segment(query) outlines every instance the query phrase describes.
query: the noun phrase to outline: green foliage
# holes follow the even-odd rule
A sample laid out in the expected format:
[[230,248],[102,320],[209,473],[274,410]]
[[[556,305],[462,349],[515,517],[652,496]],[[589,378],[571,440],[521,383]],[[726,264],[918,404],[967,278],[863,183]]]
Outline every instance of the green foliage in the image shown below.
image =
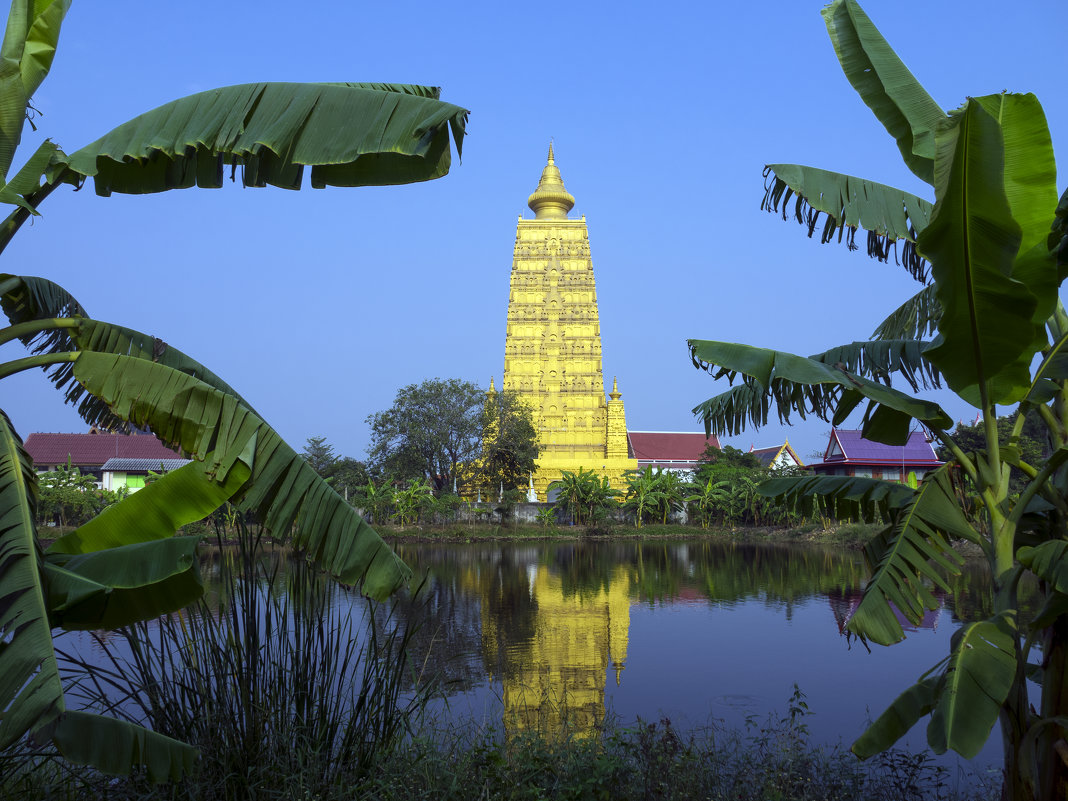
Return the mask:
[[583,525],[599,522],[605,518],[609,509],[616,507],[620,492],[610,486],[608,479],[592,470],[581,468],[575,472],[563,470],[560,478],[548,484],[548,492],[558,491],[555,508],[560,509],[574,524]]
[[438,379],[434,378],[400,388],[390,409],[369,415],[366,421],[371,430],[371,443],[368,449],[370,463],[377,475],[389,475],[398,480],[428,479],[436,493],[452,487],[455,480],[458,493],[466,488],[463,467],[473,462],[479,454],[484,393],[473,383],[456,379]]
[[54,471],[47,471],[37,475],[39,493],[37,511],[37,521],[48,522],[63,527],[85,523],[108,505],[118,500],[118,494],[98,489],[92,476],[83,476],[78,468],[69,465],[59,467]]
[[[893,361],[859,358],[868,346],[844,345],[836,362],[730,343],[690,340],[694,365],[741,384],[695,408],[710,429],[728,433],[767,422],[773,407],[781,419],[811,413],[838,425],[863,403],[863,434],[872,441],[901,445],[918,422],[940,442],[948,464],[922,481],[899,485],[842,477],[774,479],[761,492],[811,509],[818,501],[867,519],[878,515],[889,523],[865,548],[873,576],[848,627],[853,633],[886,644],[902,638],[898,614],[915,623],[934,602],[931,585],[946,587],[963,561],[953,544],[964,539],[981,548],[993,583],[993,595],[982,604],[989,614],[954,636],[949,657],[898,698],[853,747],[865,757],[887,749],[920,718],[929,714],[928,743],[938,753],[950,748],[968,757],[979,750],[995,722],[1000,721],[1006,759],[1004,796],[1013,799],[1059,797],[1068,792],[1068,766],[1056,750],[1068,730],[1068,604],[1054,582],[1044,585],[1045,609],[1028,624],[1018,612],[1020,579],[1058,577],[1068,553],[1049,547],[1068,539],[1068,363],[1062,353],[1068,341],[1068,318],[1057,292],[1066,275],[1063,242],[1067,191],[1058,203],[1051,138],[1041,106],[1033,95],[1008,94],[968,98],[960,108],[944,114],[911,75],[854,0],[835,0],[822,12],[840,63],[851,83],[898,144],[905,162],[933,191],[934,205],[870,181],[776,164],[765,204],[775,210],[796,194],[796,218],[813,230],[824,213],[824,242],[838,228],[851,246],[858,226],[868,230],[868,253],[886,261],[892,246],[901,240],[904,265],[926,287],[876,328],[876,338],[912,336],[912,345],[895,347]],[[951,431],[953,421],[938,405],[889,386],[894,377],[903,378],[912,390],[941,381],[979,410],[980,424]],[[1028,699],[1025,675],[1041,679],[1042,699],[1037,709]],[[1010,415],[998,420],[997,406],[1010,406]]]
[[327,442],[325,437],[311,437],[306,440],[305,448],[301,455],[317,474],[330,484],[336,492],[350,502],[354,499],[358,491],[365,486],[370,479],[366,466],[361,462],[350,457],[340,457],[335,454],[333,447]]
[[418,521],[422,513],[433,505],[434,501],[433,492],[427,480],[413,480],[408,482],[408,486],[403,488],[395,488],[392,493],[391,502],[393,510],[392,517],[402,525],[412,524]]
[[535,469],[538,454],[537,433],[530,405],[511,389],[488,393],[482,409],[481,428],[482,453],[478,462],[476,481],[486,487],[504,487],[506,492],[522,490],[528,486],[529,477]]
[[[53,745],[66,760],[125,774],[144,765],[151,781],[172,780],[190,772],[194,748],[126,721],[66,709],[50,627],[107,628],[179,610],[201,595],[193,538],[172,538],[180,527],[195,523],[229,501],[302,550],[311,561],[373,595],[385,597],[407,579],[407,570],[362,519],[219,377],[158,338],[90,318],[81,304],[50,280],[1,273],[0,303],[10,325],[0,330],[0,345],[19,339],[34,355],[0,364],[0,378],[40,366],[88,424],[122,430],[130,424],[148,428],[164,442],[189,454],[194,461],[110,506],[41,553],[35,528],[39,486],[17,432],[0,409],[0,632],[0,750],[26,739]],[[0,252],[56,188],[93,178],[98,195],[221,185],[224,162],[240,168],[244,185],[298,187],[305,167],[311,167],[311,185],[355,186],[428,180],[449,171],[451,134],[459,151],[468,112],[441,102],[436,89],[392,84],[256,84],[212,90],[164,105],[117,128],[69,156],[47,141],[7,180],[33,95],[50,69],[69,0],[12,1],[2,47],[4,68],[0,73],[0,202],[15,207],[0,225]],[[83,513],[78,477],[66,474],[47,488],[61,510]]]
[[[1048,434],[1037,411],[1032,411],[1026,415],[1022,430],[1014,435],[1015,422],[1019,414],[1018,410],[1011,414],[999,416],[996,423],[998,440],[1000,447],[1013,446],[1019,449],[1020,460],[1039,469],[1051,455]],[[982,423],[965,424],[961,423],[953,431],[953,439],[964,453],[975,453],[984,451],[986,447],[986,436]],[[1009,489],[1010,494],[1018,496],[1029,482],[1029,478],[1017,467],[1011,465]],[[952,453],[943,445],[936,450],[940,460],[952,459]],[[1015,442],[1009,441],[1015,436]]]

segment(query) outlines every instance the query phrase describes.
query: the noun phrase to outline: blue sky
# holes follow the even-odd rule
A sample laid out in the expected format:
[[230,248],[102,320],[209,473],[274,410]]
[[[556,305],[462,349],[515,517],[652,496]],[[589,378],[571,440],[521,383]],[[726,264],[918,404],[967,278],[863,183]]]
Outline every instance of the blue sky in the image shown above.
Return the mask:
[[[253,11],[223,12],[217,4],[78,3],[70,10],[51,75],[36,96],[38,133],[24,136],[25,155],[45,135],[70,152],[140,112],[194,91],[256,80],[409,82],[443,86],[443,98],[472,110],[463,159],[444,180],[401,187],[315,190],[188,190],[134,198],[58,190],[4,254],[3,271],[47,276],[69,289],[94,316],[154,334],[206,364],[246,396],[298,451],[308,436],[326,436],[339,453],[363,459],[368,442],[367,415],[389,406],[398,387],[436,376],[500,382],[510,267],[516,220],[541,173],[550,136],[565,183],[588,222],[601,317],[604,375],[618,377],[631,429],[699,430],[691,408],[724,388],[690,366],[686,338],[733,340],[806,354],[868,336],[876,323],[918,288],[900,268],[806,238],[803,228],[759,211],[764,163],[797,162],[859,175],[927,195],[926,188],[902,166],[896,147],[841,74],[819,12],[823,3],[791,1],[746,4],[527,4],[474,3],[401,9],[397,5],[258,3]],[[947,110],[970,96],[1007,90],[1034,92],[1045,105],[1057,155],[1068,159],[1068,103],[1064,101],[1062,40],[1068,17],[1064,0],[1034,0],[1007,12],[1005,3],[868,0],[865,9],[933,97]],[[38,373],[4,381],[2,405],[20,433],[84,430],[84,424]],[[802,457],[822,448],[830,424],[811,419],[784,430],[776,424],[729,441],[739,447],[772,445],[788,436]],[[969,407],[941,395],[952,417],[970,419]]]

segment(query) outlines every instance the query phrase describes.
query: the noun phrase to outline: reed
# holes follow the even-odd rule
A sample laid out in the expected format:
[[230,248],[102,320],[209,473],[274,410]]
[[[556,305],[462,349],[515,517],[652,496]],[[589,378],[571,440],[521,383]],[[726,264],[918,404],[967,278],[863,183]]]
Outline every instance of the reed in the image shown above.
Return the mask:
[[[413,631],[395,622],[388,610],[325,578],[301,559],[287,560],[262,548],[259,531],[242,527],[234,547],[220,547],[218,589],[184,612],[118,631],[119,636],[96,637],[106,664],[89,664],[76,654],[62,653],[68,665],[87,677],[71,692],[90,708],[107,710],[199,747],[201,753],[196,776],[177,787],[157,788],[155,797],[259,799],[332,796],[348,788],[419,726],[425,705],[438,691],[433,678],[409,677],[408,647]],[[137,792],[137,780],[127,783],[130,791]]]

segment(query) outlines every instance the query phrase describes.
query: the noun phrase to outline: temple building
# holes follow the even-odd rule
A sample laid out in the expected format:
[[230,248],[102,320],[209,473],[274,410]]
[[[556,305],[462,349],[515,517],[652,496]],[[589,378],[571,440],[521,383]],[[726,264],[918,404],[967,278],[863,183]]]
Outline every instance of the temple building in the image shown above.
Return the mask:
[[505,345],[503,389],[515,391],[531,403],[539,435],[539,455],[533,486],[539,501],[547,501],[547,484],[560,477],[562,471],[592,470],[607,477],[613,487],[622,488],[625,472],[637,469],[637,460],[629,457],[624,405],[615,379],[607,401],[602,370],[598,308],[585,216],[573,220],[567,216],[576,201],[565,189],[550,143],[547,163],[534,193],[527,199],[535,219],[519,217],[512,265]]

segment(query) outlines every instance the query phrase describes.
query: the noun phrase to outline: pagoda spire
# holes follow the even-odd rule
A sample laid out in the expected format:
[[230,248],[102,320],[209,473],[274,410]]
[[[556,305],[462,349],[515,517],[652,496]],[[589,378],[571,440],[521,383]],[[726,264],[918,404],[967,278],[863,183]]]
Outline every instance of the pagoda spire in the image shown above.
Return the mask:
[[542,172],[537,189],[528,197],[528,205],[535,214],[536,219],[566,219],[568,212],[575,206],[575,198],[565,189],[559,170],[555,164],[553,145],[550,141],[547,163]]

